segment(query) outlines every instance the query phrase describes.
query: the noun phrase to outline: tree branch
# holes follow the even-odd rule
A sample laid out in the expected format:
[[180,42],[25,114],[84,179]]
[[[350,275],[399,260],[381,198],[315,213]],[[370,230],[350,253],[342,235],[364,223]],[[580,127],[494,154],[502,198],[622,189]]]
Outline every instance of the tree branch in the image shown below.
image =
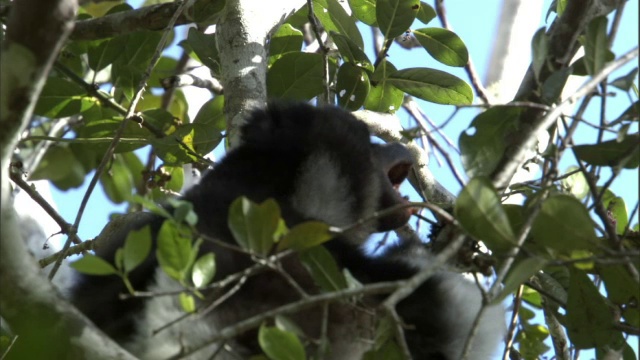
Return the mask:
[[237,146],[239,142],[239,130],[248,111],[265,106],[267,100],[266,85],[267,63],[268,55],[266,47],[266,40],[269,34],[289,15],[304,5],[304,0],[290,0],[274,2],[257,2],[250,0],[228,0],[226,6],[226,13],[217,27],[217,41],[222,72],[226,77],[222,80],[225,91],[225,98],[224,111],[227,117],[227,133],[231,147]]
[[27,250],[18,227],[18,219],[14,210],[10,193],[8,164],[21,132],[27,125],[32,115],[34,104],[40,93],[54,60],[72,29],[77,3],[72,0],[23,0],[13,2],[7,24],[6,36],[2,46],[2,55],[0,62],[0,162],[0,249],[0,314],[20,336],[11,350],[24,358],[64,358],[71,353],[76,358],[99,359],[115,358],[122,359],[134,358],[109,339],[74,308],[61,299],[47,280],[40,274],[39,267]]
[[[170,2],[161,4],[153,5],[130,11],[123,11],[97,18],[77,21],[74,29],[70,37],[73,40],[93,40],[107,38],[143,30],[162,30],[168,25],[172,17],[176,13],[182,2]],[[181,25],[188,24],[193,22],[193,21],[186,10],[176,20],[174,25]],[[222,0],[198,0],[189,7],[191,8],[197,3],[208,3]]]
[[[601,82],[614,71],[621,67],[633,59],[638,57],[638,46],[625,54],[618,59],[611,62],[573,94],[545,115],[533,120],[529,125],[520,127],[520,131],[512,135],[513,142],[511,146],[506,149],[502,158],[497,165],[496,170],[492,175],[493,183],[496,188],[501,188],[507,186],[520,163],[525,160],[527,151],[535,146],[537,139],[536,134],[550,127],[562,113],[572,106],[576,101],[590,92]],[[540,110],[534,109],[536,112]]]

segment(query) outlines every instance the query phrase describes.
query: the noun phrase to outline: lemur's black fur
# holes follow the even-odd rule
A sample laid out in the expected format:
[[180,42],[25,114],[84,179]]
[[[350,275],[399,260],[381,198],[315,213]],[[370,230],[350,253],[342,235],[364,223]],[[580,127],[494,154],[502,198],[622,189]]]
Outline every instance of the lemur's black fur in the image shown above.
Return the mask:
[[[238,196],[245,196],[256,203],[273,197],[281,207],[282,216],[289,227],[306,220],[321,220],[333,226],[344,227],[379,211],[406,202],[396,190],[407,174],[411,165],[410,153],[400,144],[372,144],[366,126],[344,111],[334,108],[315,108],[305,104],[273,105],[253,113],[241,130],[241,145],[227,154],[201,181],[184,195],[183,199],[191,201],[199,218],[197,230],[208,237],[235,244],[227,224],[229,206]],[[182,347],[193,347],[213,336],[218,330],[266,310],[300,299],[300,295],[276,272],[264,272],[249,278],[239,291],[208,315],[194,321],[187,319],[153,337],[150,332],[176,316],[158,314],[171,306],[176,309],[175,297],[120,299],[119,294],[127,292],[121,279],[115,276],[81,276],[72,291],[72,301],[99,327],[138,356],[151,359],[176,355]],[[411,327],[404,332],[414,359],[456,359],[481,301],[479,291],[456,275],[443,272],[431,278],[411,296],[399,304],[398,312]],[[382,256],[374,257],[367,255],[361,246],[373,232],[392,230],[406,223],[411,211],[405,208],[393,212],[374,222],[335,238],[324,245],[342,267],[347,268],[362,283],[404,279],[414,275],[429,258],[420,246],[409,242],[390,249]],[[328,337],[332,345],[330,359],[358,359],[368,350],[375,335],[375,316],[352,304],[337,303],[330,306]],[[248,256],[205,240],[200,252],[215,252],[217,266],[216,281],[255,264]],[[157,259],[154,251],[129,277],[135,290],[157,290],[171,287],[170,281],[159,272]],[[284,260],[284,267],[307,293],[317,293],[317,288],[297,257]],[[323,312],[316,309],[291,316],[311,338],[319,338]],[[255,332],[250,332],[228,344],[234,353],[244,358],[259,352]],[[122,229],[110,243],[98,249],[96,254],[113,263],[116,248],[121,247],[129,229]],[[495,344],[496,334],[484,337],[482,327],[477,341],[491,342],[485,348],[479,347],[473,358],[483,359]],[[157,233],[163,218],[146,213],[132,229],[151,224],[153,234]],[[208,358],[216,347],[193,354],[193,359]],[[378,299],[365,299],[365,303],[376,306]],[[225,360],[231,354],[223,350],[218,356]],[[499,317],[490,321],[503,322]]]

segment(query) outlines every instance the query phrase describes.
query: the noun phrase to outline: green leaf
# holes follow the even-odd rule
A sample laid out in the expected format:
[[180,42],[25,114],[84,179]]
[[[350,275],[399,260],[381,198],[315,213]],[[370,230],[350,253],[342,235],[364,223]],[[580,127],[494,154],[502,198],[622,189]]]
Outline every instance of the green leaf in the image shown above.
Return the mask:
[[322,290],[327,292],[340,290],[347,288],[347,283],[345,278],[331,254],[322,246],[317,246],[308,249],[300,253],[300,259],[305,267],[310,273],[315,282],[319,285]]
[[506,277],[505,276],[504,286],[501,290],[500,294],[490,301],[493,304],[499,304],[509,295],[513,293],[516,289],[544,267],[546,263],[546,260],[538,257],[532,257],[530,258],[518,259],[510,269]]
[[[579,76],[585,76],[589,75],[587,68],[585,57],[584,56],[579,58],[570,65],[573,69],[572,75]],[[605,56],[605,62],[611,61],[615,59],[615,54],[611,51],[607,49]]]
[[300,51],[303,43],[303,35],[301,31],[293,27],[291,24],[286,23],[281,25],[275,34],[271,38],[269,44],[269,63],[271,64],[280,57],[280,55],[287,53]]
[[437,14],[436,13],[434,9],[430,5],[423,1],[420,1],[420,8],[416,17],[418,20],[424,24],[428,24],[431,20],[435,18]]
[[347,14],[343,7],[335,0],[314,0],[314,14],[327,32],[333,31],[342,34],[346,36],[356,43],[359,48],[364,49],[364,42],[353,18]]
[[[121,125],[123,120],[122,116],[106,118],[98,120],[91,121],[84,126],[79,128],[77,136],[79,138],[93,139],[104,138],[112,138],[114,134]],[[123,132],[121,141],[116,148],[115,153],[130,152],[146,145],[151,137],[149,131],[132,121],[128,121]],[[109,146],[110,141],[106,141],[108,142],[92,144],[92,147],[95,152],[101,154],[105,152]],[[133,139],[131,142],[127,139]]]
[[594,225],[585,206],[578,200],[574,197],[570,195],[558,194],[548,198],[542,203],[540,211],[532,226],[531,233],[536,243],[540,244],[567,254],[574,250],[589,250],[593,249],[597,241]]
[[572,68],[565,68],[554,72],[550,74],[548,78],[544,82],[542,86],[542,101],[546,104],[550,105],[555,103],[559,100],[566,83],[568,79],[572,72]]
[[639,121],[640,119],[640,101],[637,101],[632,104],[614,121],[609,124],[610,126],[616,125],[621,122],[626,120],[631,121]]
[[275,327],[268,327],[263,324],[259,330],[258,339],[261,348],[268,357],[272,360],[305,360],[306,358],[304,347],[297,336],[294,333],[282,330]]
[[100,71],[118,59],[122,54],[122,50],[125,45],[127,38],[126,36],[118,36],[111,39],[105,40],[98,43],[90,43],[87,54],[89,67],[96,72]]
[[172,216],[164,207],[160,206],[154,202],[137,194],[135,194],[131,197],[130,202],[139,204],[153,213],[168,219],[172,218]]
[[175,75],[176,69],[178,65],[178,60],[165,56],[161,56],[156,65],[153,69],[150,77],[147,82],[148,86],[155,88],[159,88],[163,87],[161,81],[166,78]]
[[336,90],[338,98],[338,103],[340,107],[350,111],[354,111],[358,109],[363,105],[370,90],[370,85],[369,78],[365,70],[348,62],[344,62],[340,67],[338,71],[337,78]]
[[189,163],[197,160],[197,157],[192,154],[196,153],[193,145],[196,129],[201,127],[203,125],[193,124],[184,124],[171,134],[162,138],[152,138],[150,141],[158,157],[163,160],[166,165],[177,166],[181,165],[185,163]]
[[545,27],[541,27],[534,35],[532,41],[532,66],[536,79],[540,79],[540,74],[543,67],[546,64],[548,52],[548,37],[546,34]]
[[117,204],[123,203],[125,201],[133,194],[134,182],[132,174],[127,167],[122,155],[116,154],[113,158],[109,171],[104,172],[100,178],[100,182],[108,198],[113,202]]
[[169,190],[175,193],[179,193],[183,187],[184,179],[184,170],[182,166],[171,166],[163,165],[161,168],[162,175],[158,174],[155,175],[153,180],[155,181],[157,186],[152,189],[153,199],[155,201],[161,201],[167,198],[166,190]]
[[196,288],[200,288],[209,284],[214,277],[216,272],[216,268],[215,253],[207,253],[199,258],[194,264],[192,271],[192,282]]
[[308,221],[297,225],[290,230],[280,241],[278,247],[279,250],[283,250],[291,248],[296,250],[300,250],[319,245],[331,239],[334,235],[329,230],[329,226],[323,222],[315,221]]
[[404,97],[404,93],[387,82],[387,79],[389,75],[396,72],[397,70],[394,65],[385,59],[383,59],[375,70],[375,71],[370,78],[371,86],[369,93],[364,104],[365,109],[385,113],[394,113],[401,108]]
[[111,77],[114,82],[117,92],[121,92],[127,99],[133,98],[133,91],[138,87],[143,75],[151,60],[155,52],[162,35],[160,32],[148,31],[141,31],[122,36],[124,44],[121,48],[121,54],[113,63],[111,69]]
[[185,222],[192,226],[197,223],[197,214],[195,214],[193,205],[190,201],[174,199],[169,199],[168,201],[170,205],[174,208],[173,214],[173,218],[176,223],[180,223]]
[[[561,180],[562,187],[571,194],[580,200],[584,199],[589,193],[589,189],[588,184],[586,178],[582,172],[579,171]],[[580,169],[576,166],[570,166],[564,173],[570,173]]]
[[464,67],[468,62],[468,52],[464,43],[454,32],[441,28],[422,28],[412,32],[418,41],[434,59],[446,65],[458,67]]
[[109,263],[105,260],[95,255],[87,254],[80,259],[70,264],[70,267],[82,273],[90,275],[109,275],[118,274],[118,271]]
[[604,16],[593,18],[587,27],[584,46],[585,52],[584,61],[589,75],[593,75],[599,72],[604,66],[606,62],[607,52],[607,18]]
[[636,67],[627,74],[612,81],[610,84],[611,85],[621,90],[626,92],[630,91],[633,86],[638,74],[638,68]]
[[260,204],[256,204],[244,197],[239,197],[230,206],[228,222],[231,232],[238,243],[245,249],[259,255],[266,255],[270,251],[274,244],[276,231],[278,230],[280,218],[280,208],[275,200],[269,199]]
[[345,36],[341,34],[335,32],[331,32],[331,36],[339,51],[344,61],[348,62],[354,65],[362,68],[370,72],[374,72],[374,67],[367,56],[362,49],[357,46],[352,40]]
[[613,340],[616,334],[613,328],[613,318],[605,300],[600,294],[598,290],[586,274],[580,270],[572,269],[571,274],[571,282],[569,288],[567,306],[566,326],[569,337],[571,341],[577,348],[581,349],[592,348],[598,346],[606,346]]
[[480,114],[473,120],[466,132],[461,133],[459,140],[459,146],[461,153],[461,159],[468,176],[472,177],[482,175],[489,176],[493,172],[504,152],[508,135],[516,128],[521,111],[521,109],[514,107],[505,107],[497,106],[491,108]]
[[423,68],[408,68],[396,72],[390,75],[388,79],[388,83],[409,94],[427,101],[440,104],[455,105],[468,105],[472,103],[473,99],[473,95],[471,87],[464,81],[452,75],[445,72],[433,69]]
[[193,296],[192,295],[185,292],[181,292],[179,295],[179,302],[183,310],[187,313],[194,313],[196,310],[195,300]]
[[183,281],[185,278],[185,273],[190,264],[192,239],[190,230],[186,226],[181,226],[172,221],[164,221],[158,233],[157,237],[158,247],[156,251],[159,264],[165,273],[170,277],[178,281]]
[[598,144],[578,145],[573,147],[574,151],[579,158],[589,164],[599,166],[610,166],[614,167],[619,166],[622,161],[624,161],[623,167],[627,169],[636,169],[640,164],[640,154],[638,150],[640,142],[640,136],[637,132],[636,134],[628,135],[621,143],[616,140],[606,141]]
[[634,279],[623,265],[597,265],[598,272],[604,281],[605,286],[608,299],[622,310],[622,314],[627,322],[636,327],[640,327],[640,309],[636,306],[638,297],[638,291],[640,284]]
[[78,114],[94,106],[96,102],[89,97],[83,88],[65,79],[54,77],[49,77],[42,90],[34,109],[34,114],[50,118],[56,118],[67,117]]
[[192,122],[205,125],[212,127],[215,131],[222,131],[226,130],[226,118],[224,112],[224,96],[218,95],[203,104]]
[[194,2],[190,14],[195,22],[197,22],[199,26],[197,27],[204,29],[208,25],[214,24],[219,21],[220,17],[224,14],[223,10],[225,9],[226,0],[218,0],[216,1],[202,1]]
[[83,165],[75,156],[68,146],[58,145],[49,148],[36,169],[31,175],[30,180],[49,179],[58,189],[65,190],[81,186],[83,183],[88,170],[85,170]]
[[209,68],[213,74],[221,75],[221,68],[218,50],[216,42],[216,34],[205,34],[192,27],[189,31],[187,39],[187,43],[191,48],[201,63]]
[[[324,75],[322,54],[294,52],[285,54],[274,63],[268,71],[267,76],[267,89],[270,97],[307,101],[320,94],[324,91]],[[330,65],[330,74],[334,71]]]
[[489,179],[484,177],[474,177],[469,182],[461,192],[456,201],[454,212],[458,220],[465,230],[477,239],[486,242],[489,248],[499,251],[506,251],[515,245],[515,237],[510,225],[509,220],[501,204],[500,199]]
[[415,19],[420,8],[420,4],[419,0],[376,0],[376,16],[377,22],[381,31],[385,36],[386,39],[391,39],[401,35],[408,30]]
[[[609,213],[611,218],[614,220],[617,234],[623,234],[627,226],[629,221],[628,216],[628,212],[626,204],[623,198],[615,195],[613,192],[607,189],[601,200],[604,206]],[[601,192],[601,187],[597,189]]]
[[276,327],[282,330],[290,332],[300,337],[304,337],[306,336],[303,330],[290,318],[286,316],[282,315],[276,315],[274,318],[274,322]]
[[124,272],[128,273],[142,263],[148,256],[151,250],[151,231],[150,226],[146,226],[138,230],[131,230],[128,234],[124,244],[123,257]]
[[349,4],[355,18],[367,25],[374,27],[377,27],[376,14],[375,6],[377,1],[373,0],[348,0]]

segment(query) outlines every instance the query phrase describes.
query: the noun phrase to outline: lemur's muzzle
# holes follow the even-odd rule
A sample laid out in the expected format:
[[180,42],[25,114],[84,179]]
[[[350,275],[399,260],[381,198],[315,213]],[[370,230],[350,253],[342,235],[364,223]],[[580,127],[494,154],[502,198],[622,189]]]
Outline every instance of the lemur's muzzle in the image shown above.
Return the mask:
[[[379,207],[380,212],[395,206],[408,204],[408,200],[399,193],[399,188],[402,182],[406,179],[413,164],[413,159],[408,149],[403,145],[399,143],[391,143],[387,144],[374,146],[374,154],[380,170],[381,182],[381,193]],[[387,231],[395,229],[405,224],[409,219],[412,213],[412,208],[405,206],[394,211],[379,218],[377,231]]]

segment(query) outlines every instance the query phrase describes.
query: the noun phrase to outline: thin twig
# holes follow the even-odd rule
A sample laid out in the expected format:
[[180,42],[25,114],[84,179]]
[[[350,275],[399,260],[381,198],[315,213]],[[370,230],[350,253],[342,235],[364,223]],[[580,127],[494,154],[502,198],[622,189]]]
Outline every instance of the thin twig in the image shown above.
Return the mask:
[[329,71],[328,50],[325,46],[322,39],[320,27],[320,24],[318,20],[315,15],[314,10],[313,0],[307,0],[308,12],[308,18],[311,24],[311,27],[314,34],[320,50],[322,55],[323,63],[323,69],[324,97],[323,101],[327,104],[331,104],[330,89],[330,76]]
[[[81,220],[89,199],[102,174],[105,170],[112,157],[129,120],[133,118],[135,110],[145,88],[146,83],[162,52],[172,30],[176,20],[186,7],[189,1],[183,1],[179,6],[165,29],[153,55],[137,86],[137,91],[132,99],[124,118],[114,136],[113,140],[95,171],[94,175],[90,182],[83,198],[74,223],[73,228],[78,229]],[[63,260],[61,256],[55,263],[49,274],[49,280],[53,279]],[[72,243],[70,236],[65,243],[62,250],[64,254],[69,248]]]
[[509,355],[515,339],[515,333],[517,326],[519,312],[521,305],[524,285],[520,285],[516,293],[513,303],[513,309],[508,331],[507,336],[507,340],[505,348],[502,359],[505,360],[511,359]]
[[353,289],[346,289],[328,293],[324,293],[316,295],[266,311],[227,327],[220,330],[217,335],[196,347],[181,355],[182,356],[190,355],[215,343],[233,338],[249,330],[257,327],[265,321],[278,315],[284,315],[299,312],[308,308],[316,306],[326,302],[338,300],[355,296],[388,293],[402,286],[406,280],[401,281],[383,282],[367,285]]
[[528,150],[533,148],[537,140],[536,134],[547,129],[569,108],[579,99],[588,94],[610,74],[633,59],[638,58],[638,46],[613,61],[609,63],[578,90],[550,111],[543,117],[537,120],[518,134],[514,134],[514,145],[506,151],[496,167],[496,171],[491,175],[496,188],[506,187],[517,168],[526,158]]
[[[486,104],[490,104],[489,97],[488,93],[485,87],[483,86],[479,76],[476,70],[473,62],[470,55],[468,61],[465,66],[465,70],[470,79],[471,83],[479,98]],[[444,0],[436,0],[435,3],[436,7],[435,8],[437,15],[441,22],[443,27],[448,30],[453,31],[453,29],[449,23],[446,14],[446,10],[444,4]]]
[[60,227],[62,233],[67,234],[74,244],[81,244],[82,242],[77,235],[76,228],[67,222],[65,220],[40,194],[25,181],[21,178],[21,174],[10,171],[9,174],[11,180],[31,197]]

